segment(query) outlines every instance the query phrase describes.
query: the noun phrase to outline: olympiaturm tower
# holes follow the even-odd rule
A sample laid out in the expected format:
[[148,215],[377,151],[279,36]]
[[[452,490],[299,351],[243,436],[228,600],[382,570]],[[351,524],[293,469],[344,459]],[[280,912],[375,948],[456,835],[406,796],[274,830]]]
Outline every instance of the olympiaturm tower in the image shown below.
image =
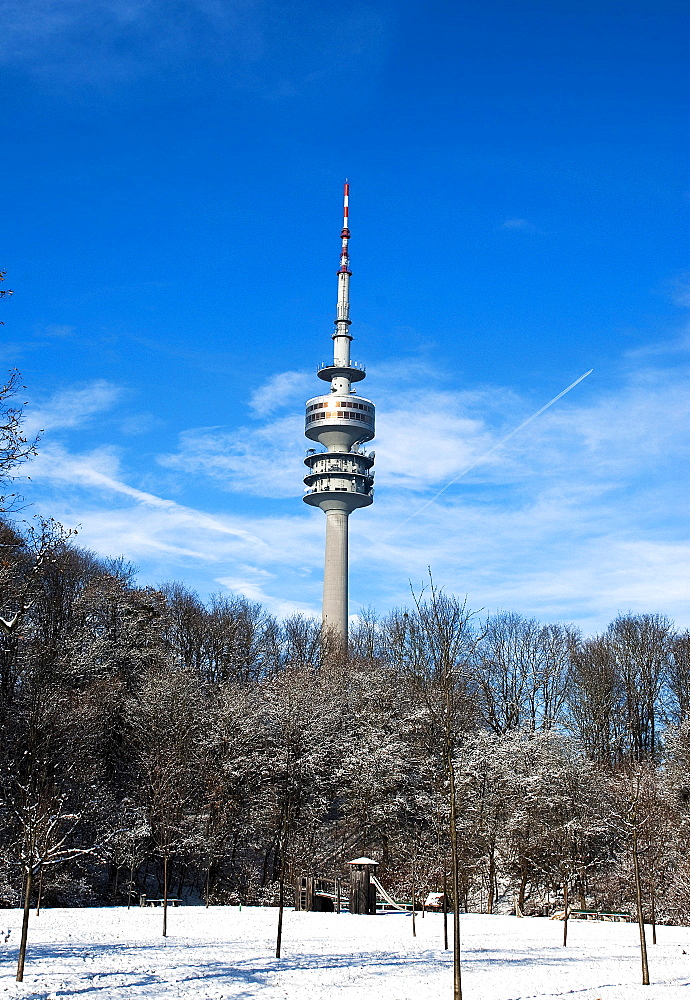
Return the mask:
[[322,624],[345,642],[348,632],[348,517],[353,510],[373,503],[374,453],[365,453],[359,446],[371,440],[375,433],[375,408],[372,402],[357,395],[351,384],[365,379],[365,368],[350,360],[350,342],[349,289],[350,277],[348,244],[350,236],[348,225],[349,186],[346,181],[344,191],[344,213],[338,287],[337,313],[335,321],[333,362],[320,367],[317,372],[319,378],[331,383],[330,393],[311,398],[306,404],[305,435],[323,446],[327,451],[308,450],[305,462],[309,470],[304,480],[307,489],[303,499],[308,504],[319,507],[327,514]]

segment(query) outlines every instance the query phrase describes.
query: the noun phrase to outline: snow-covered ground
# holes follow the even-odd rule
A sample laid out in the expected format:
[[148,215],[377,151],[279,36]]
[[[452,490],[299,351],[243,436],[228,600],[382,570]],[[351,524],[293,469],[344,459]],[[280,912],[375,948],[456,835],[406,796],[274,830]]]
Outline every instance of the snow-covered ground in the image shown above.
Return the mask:
[[[283,958],[274,959],[277,910],[264,908],[188,907],[169,911],[169,937],[161,938],[162,911],[153,909],[49,909],[32,918],[24,984],[14,983],[20,918],[18,910],[0,911],[0,946],[3,950],[0,997],[48,999],[71,995],[86,1000],[132,1000],[164,997],[191,1000],[312,1000],[334,996],[349,1000],[435,1000],[452,997],[452,956],[443,950],[441,915],[431,913],[417,919],[417,938],[412,938],[411,917],[398,913],[373,917],[285,911]],[[687,1000],[690,983],[690,928],[659,927],[657,946],[649,945],[651,986],[641,986],[637,925],[570,922],[568,949],[562,948],[562,924],[544,919],[478,915],[462,915],[464,1000],[542,1000],[567,997],[578,1000]]]

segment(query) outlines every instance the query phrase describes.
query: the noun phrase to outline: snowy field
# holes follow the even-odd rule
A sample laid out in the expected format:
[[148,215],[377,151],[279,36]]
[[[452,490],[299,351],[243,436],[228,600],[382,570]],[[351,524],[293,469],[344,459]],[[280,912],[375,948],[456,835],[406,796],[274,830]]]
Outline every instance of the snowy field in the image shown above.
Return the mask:
[[[277,910],[261,908],[189,907],[169,910],[169,938],[161,938],[162,911],[153,909],[49,909],[32,916],[24,984],[14,983],[20,923],[19,910],[0,911],[0,945],[2,949],[1,998],[52,998],[72,996],[85,1000],[133,1000],[162,997],[195,1000],[312,1000],[334,996],[349,1000],[437,1000],[452,996],[452,956],[442,948],[442,917],[436,913],[417,918],[417,939],[412,937],[410,916],[398,913],[372,917],[285,911],[282,960],[274,959]],[[562,948],[562,924],[544,919],[463,914],[463,1000],[637,1000],[687,1000],[690,983],[690,928],[659,927],[659,944],[649,945],[651,986],[641,986],[637,925],[570,922],[568,949]]]

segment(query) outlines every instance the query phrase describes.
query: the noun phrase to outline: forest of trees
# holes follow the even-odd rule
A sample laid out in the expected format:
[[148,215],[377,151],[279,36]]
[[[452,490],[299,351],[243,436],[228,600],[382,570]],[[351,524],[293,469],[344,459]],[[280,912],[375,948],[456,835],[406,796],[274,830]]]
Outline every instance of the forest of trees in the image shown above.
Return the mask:
[[561,904],[566,887],[579,906],[635,911],[634,854],[639,862],[645,912],[659,921],[690,922],[690,636],[659,614],[623,615],[595,638],[584,638],[569,624],[544,624],[507,612],[487,617],[433,586],[410,599],[410,607],[379,618],[367,613],[353,630],[348,651],[329,641],[314,621],[297,615],[281,622],[242,596],[218,596],[205,603],[177,582],[156,590],[135,585],[133,567],[83,551],[59,524],[36,522],[23,534],[8,521],[0,522],[0,905],[16,907],[26,892],[48,905],[122,904],[142,893],[160,896],[167,871],[169,892],[191,902],[275,903],[281,869],[288,883],[300,873],[342,874],[344,863],[363,853],[381,861],[380,877],[394,894],[439,889],[451,871],[449,783],[452,779],[460,908],[538,913]]

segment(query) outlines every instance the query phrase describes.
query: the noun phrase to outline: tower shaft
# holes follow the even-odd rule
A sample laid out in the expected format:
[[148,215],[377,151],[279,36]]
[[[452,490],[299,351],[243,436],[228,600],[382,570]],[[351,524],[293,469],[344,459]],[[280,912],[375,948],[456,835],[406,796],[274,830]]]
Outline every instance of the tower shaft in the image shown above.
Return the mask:
[[326,511],[326,531],[322,621],[323,627],[346,639],[348,631],[348,534],[349,512],[345,510],[331,509]]

